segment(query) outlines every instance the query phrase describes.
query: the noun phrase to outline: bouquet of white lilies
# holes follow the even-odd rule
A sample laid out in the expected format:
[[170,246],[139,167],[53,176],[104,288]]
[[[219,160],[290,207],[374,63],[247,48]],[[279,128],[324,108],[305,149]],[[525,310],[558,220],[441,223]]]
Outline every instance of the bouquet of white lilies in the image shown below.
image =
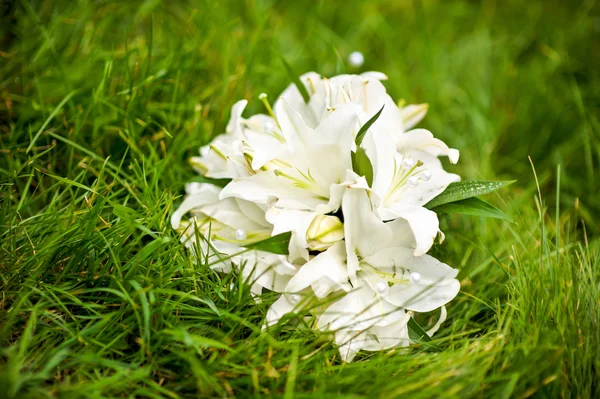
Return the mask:
[[[459,182],[460,176],[445,171],[438,157],[446,156],[452,164],[458,161],[459,151],[449,147],[426,130],[412,128],[427,114],[427,105],[396,105],[381,82],[387,78],[382,73],[370,72],[359,75],[341,75],[328,79],[312,72],[295,79],[271,107],[264,94],[260,96],[268,112],[245,118],[241,116],[248,101],[242,100],[234,105],[226,133],[218,136],[190,161],[201,177],[186,187],[187,196],[172,217],[172,226],[180,232],[182,241],[198,259],[207,259],[212,268],[226,273],[233,272],[250,284],[252,293],[258,296],[266,289],[281,294],[268,311],[264,325],[267,329],[289,313],[313,314],[313,327],[333,334],[343,360],[349,363],[360,350],[375,351],[406,346],[412,341],[429,339],[446,317],[445,305],[458,294],[460,286],[455,269],[426,254],[438,236],[443,241],[436,212],[453,211],[484,216],[503,217],[501,211],[474,197],[497,189],[507,182]],[[442,312],[439,321],[425,333],[412,318],[416,312],[429,312],[438,309]]]

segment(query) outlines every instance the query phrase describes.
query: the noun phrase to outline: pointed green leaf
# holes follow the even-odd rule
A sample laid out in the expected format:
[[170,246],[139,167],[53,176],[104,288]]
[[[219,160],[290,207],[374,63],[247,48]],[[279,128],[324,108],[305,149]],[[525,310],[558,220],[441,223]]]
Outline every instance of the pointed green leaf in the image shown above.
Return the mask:
[[193,178],[192,177],[191,182],[206,183],[214,185],[223,188],[228,184],[230,183],[232,179],[222,178],[224,179],[217,179],[204,176],[197,176]]
[[246,248],[251,249],[259,250],[276,254],[283,255],[288,255],[288,249],[289,243],[291,236],[291,232],[286,232],[267,238],[267,239],[250,244],[244,245]]
[[362,147],[358,147],[356,152],[351,154],[352,162],[352,167],[354,171],[360,176],[364,176],[370,187],[373,181],[373,170],[372,165],[365,151]]
[[460,181],[449,185],[444,192],[434,198],[425,205],[426,208],[431,209],[441,205],[466,199],[489,193],[497,190],[507,185],[514,183],[514,181]]
[[432,340],[431,338],[416,321],[415,319],[411,317],[408,322],[407,326],[409,334],[409,338],[415,343],[426,342],[431,342]]
[[426,332],[418,323],[415,319],[411,317],[407,324],[408,332],[410,340],[418,344],[421,344],[431,350],[437,352],[441,351],[441,348],[437,344],[433,343],[431,338]]
[[431,338],[415,319],[411,317],[407,324],[408,332],[410,340],[418,344],[421,344],[429,348],[430,350],[438,352],[442,350],[437,344],[433,343]]
[[304,100],[307,105],[310,100],[310,96],[305,86],[298,75],[296,74],[291,66],[283,56],[280,56],[283,63],[290,79],[294,83],[298,89]]
[[363,140],[366,133],[371,126],[380,116],[385,106],[386,105],[383,105],[380,110],[363,125],[362,126],[357,134],[355,141],[358,148],[360,146]]
[[494,206],[478,198],[470,198],[462,200],[437,206],[434,209],[436,213],[455,213],[473,216],[477,216],[507,220],[508,221],[512,221],[509,216]]

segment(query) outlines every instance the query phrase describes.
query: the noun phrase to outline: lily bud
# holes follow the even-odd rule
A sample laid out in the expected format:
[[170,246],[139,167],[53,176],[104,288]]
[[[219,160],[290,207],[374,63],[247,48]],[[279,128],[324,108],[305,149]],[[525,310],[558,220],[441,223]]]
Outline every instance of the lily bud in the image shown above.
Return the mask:
[[324,251],[338,241],[342,240],[344,237],[344,226],[338,217],[329,215],[318,215],[313,220],[307,230],[306,237],[309,249],[311,250]]

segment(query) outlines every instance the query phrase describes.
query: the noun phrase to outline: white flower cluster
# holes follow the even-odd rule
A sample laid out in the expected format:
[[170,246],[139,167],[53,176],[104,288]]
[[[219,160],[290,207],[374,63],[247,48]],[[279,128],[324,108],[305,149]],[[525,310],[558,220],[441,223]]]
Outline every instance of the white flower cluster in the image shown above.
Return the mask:
[[[432,335],[446,316],[444,305],[456,296],[460,288],[456,270],[426,254],[440,233],[437,214],[423,206],[460,177],[443,170],[439,156],[447,156],[453,164],[458,160],[458,151],[450,148],[425,129],[411,129],[427,112],[427,104],[402,106],[394,103],[381,82],[387,76],[377,72],[326,78],[311,72],[300,77],[311,98],[306,103],[296,85],[290,85],[271,108],[265,95],[260,95],[270,115],[241,116],[248,101],[242,100],[234,105],[226,133],[218,136],[191,161],[196,170],[205,177],[232,180],[222,188],[208,183],[191,183],[186,187],[187,196],[172,218],[172,226],[181,232],[183,241],[198,256],[209,260],[210,266],[225,273],[237,268],[240,277],[252,284],[252,292],[257,295],[268,289],[282,294],[268,311],[265,327],[275,324],[287,313],[305,310],[315,314],[315,328],[333,333],[343,360],[351,361],[359,350],[376,351],[410,344],[407,325],[414,312],[428,312],[441,308],[441,319],[427,334]],[[285,232],[291,232],[287,256],[259,250],[245,250],[245,246]],[[357,136],[362,126],[374,120],[359,142]],[[189,212],[192,217],[182,222],[182,216]]]

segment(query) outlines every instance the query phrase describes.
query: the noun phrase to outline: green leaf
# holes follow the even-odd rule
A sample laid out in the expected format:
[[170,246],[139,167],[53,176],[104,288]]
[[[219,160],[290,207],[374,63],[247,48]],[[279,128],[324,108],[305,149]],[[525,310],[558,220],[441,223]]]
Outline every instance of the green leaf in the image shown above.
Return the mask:
[[282,62],[284,65],[290,79],[294,83],[298,89],[304,100],[307,105],[310,100],[310,96],[305,86],[302,82],[299,76],[295,72],[292,67],[283,56],[280,55]]
[[355,141],[358,148],[360,146],[363,140],[366,133],[371,126],[380,116],[385,106],[386,105],[383,105],[380,110],[363,125],[362,126],[357,134]]
[[500,219],[511,221],[510,217],[499,209],[489,203],[477,198],[470,198],[462,200],[437,206],[435,209],[436,213],[455,213],[473,216],[477,216]]
[[205,183],[212,184],[219,187],[223,188],[233,180],[225,178],[221,179],[217,179],[204,176],[197,176],[191,179],[192,182]]
[[412,341],[416,343],[427,342],[431,342],[432,340],[422,327],[417,323],[415,319],[411,317],[409,320],[407,325],[408,329],[409,337]]
[[408,332],[410,340],[416,343],[425,345],[431,349],[435,351],[441,351],[438,345],[432,342],[432,339],[418,323],[415,319],[411,317],[407,324]]
[[373,180],[373,170],[372,165],[365,151],[362,147],[358,147],[356,152],[351,154],[352,162],[352,167],[354,171],[360,176],[364,176],[367,182],[371,187]]
[[245,245],[244,246],[249,249],[254,249],[281,255],[288,255],[288,249],[289,243],[291,236],[292,232],[285,232],[254,243]]
[[430,201],[425,206],[426,208],[431,209],[440,205],[450,203],[485,194],[495,191],[507,185],[514,183],[516,181],[462,181],[450,184],[445,191]]
[[360,176],[364,176],[370,187],[372,185],[373,177],[373,168],[364,148],[361,147],[362,142],[366,133],[373,123],[380,117],[385,105],[383,105],[379,111],[362,126],[357,134],[355,142],[356,142],[357,148],[356,152],[352,154],[352,166],[354,171]]

